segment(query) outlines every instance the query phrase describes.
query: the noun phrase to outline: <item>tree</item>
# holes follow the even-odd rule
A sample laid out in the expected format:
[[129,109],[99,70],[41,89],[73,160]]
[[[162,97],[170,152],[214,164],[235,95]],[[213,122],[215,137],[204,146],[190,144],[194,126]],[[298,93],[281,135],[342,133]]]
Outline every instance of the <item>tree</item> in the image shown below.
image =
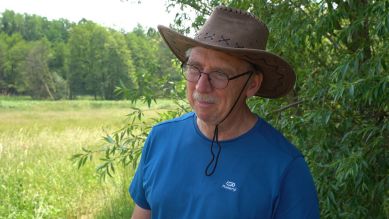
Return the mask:
[[120,97],[115,94],[116,89],[121,83],[127,85],[132,86],[133,84],[130,77],[134,72],[134,67],[133,63],[131,59],[131,51],[128,49],[124,35],[115,31],[111,31],[109,34],[108,40],[105,46],[107,52],[104,59],[105,66],[109,66],[101,77],[101,82],[103,91],[102,92],[105,99],[116,99]]
[[135,73],[132,77],[135,84],[135,86],[132,91],[135,96],[139,96],[143,94],[151,93],[152,90],[155,90],[155,83],[156,75],[158,75],[158,70],[156,60],[157,60],[156,53],[155,43],[150,43],[153,41],[148,38],[143,27],[138,25],[133,31],[127,34],[126,38],[128,47],[131,52],[131,57],[133,61],[135,68]]
[[143,27],[138,25],[134,30],[126,35],[127,45],[131,52],[131,57],[134,64],[134,74],[131,76],[134,83],[133,87],[126,93],[130,95],[129,98],[133,100],[139,98],[143,98],[147,99],[149,103],[157,97],[161,97],[168,94],[171,88],[171,82],[177,80],[179,74],[172,61],[174,56],[169,52],[167,47],[154,29],[143,30]]
[[43,26],[46,22],[47,24],[47,19],[36,15],[29,15],[25,14],[24,17],[24,25],[22,29],[22,34],[25,40],[30,41],[38,40],[44,37]]
[[108,67],[104,61],[104,58],[107,51],[105,46],[108,40],[108,33],[106,29],[97,25],[93,23],[85,23],[84,26],[89,33],[89,38],[87,38],[88,42],[88,46],[86,52],[87,57],[84,57],[87,66],[87,70],[85,73],[85,86],[87,93],[94,95],[95,97],[100,96],[104,96],[102,86],[103,81],[106,78],[104,77]]
[[35,15],[21,14],[14,13],[13,11],[6,10],[0,18],[0,45],[1,49],[0,54],[0,92],[7,94],[20,94],[29,95],[28,80],[24,71],[27,57],[30,52],[35,46],[35,41],[46,37],[46,34],[50,40],[56,43],[51,43],[52,49],[48,50],[49,64],[50,71],[60,83],[65,83],[64,78],[67,71],[67,50],[63,42],[67,40],[68,29],[71,27],[71,23],[63,19],[51,22],[44,18]]
[[22,93],[26,93],[26,84],[22,74],[24,62],[26,57],[29,50],[29,45],[25,42],[20,34],[16,33],[10,36],[4,33],[0,33],[0,46],[5,49],[0,51],[0,87],[1,93],[9,94]]
[[123,34],[115,31],[110,31],[90,21],[82,21],[70,31],[69,47],[70,52],[68,78],[67,78],[70,86],[71,98],[76,94],[90,94],[95,96],[96,99],[99,96],[108,99],[116,99],[114,92],[116,87],[120,85],[120,81],[125,84],[131,84],[130,79],[130,75],[133,71],[133,67],[132,63],[130,50],[128,48]]
[[[61,96],[67,94],[68,98],[72,99],[79,95],[92,95],[96,98],[113,99],[122,98],[120,91],[115,92],[119,86],[124,85],[126,92],[131,94],[133,98],[146,98],[149,102],[156,97],[151,98],[152,91],[157,91],[159,97],[165,95],[172,89],[172,83],[167,81],[177,81],[180,77],[172,63],[173,56],[162,42],[156,30],[151,28],[146,30],[139,26],[130,33],[120,32],[103,27],[91,21],[83,19],[77,25],[64,19],[50,21],[45,18],[36,15],[18,14],[11,11],[5,11],[0,18],[0,30],[1,34],[0,41],[0,85],[1,93],[29,95],[32,90],[28,89],[28,80],[23,73],[26,60],[31,49],[35,48],[37,41],[48,41],[47,62],[50,74],[66,85],[68,92],[61,89]],[[14,46],[13,39],[23,42],[24,47]]]
[[1,32],[5,32],[6,34],[11,35],[14,33],[21,32],[23,27],[24,20],[23,16],[19,14],[14,14],[16,13],[10,10],[6,10],[2,13],[1,20]]
[[69,36],[69,40],[68,44],[69,50],[69,69],[68,74],[66,78],[68,82],[69,88],[69,98],[72,99],[77,95],[86,93],[85,86],[85,78],[89,71],[89,56],[88,51],[90,51],[89,47],[91,35],[91,28],[94,24],[90,22],[80,22],[78,25],[71,29]]
[[57,99],[63,97],[66,89],[66,85],[63,79],[58,75],[54,72],[50,72],[48,65],[50,49],[49,41],[45,40],[41,40],[34,43],[26,59],[24,67],[24,76],[26,79],[27,87],[30,94],[33,98],[44,98]]
[[66,43],[68,41],[69,33],[70,28],[74,26],[74,24],[65,19],[58,19],[60,20],[45,21],[43,32],[46,38],[51,42],[64,42]]
[[56,72],[56,73],[64,79],[66,79],[66,78],[68,71],[69,54],[69,50],[68,46],[65,42],[61,41],[53,43],[51,43],[51,46],[48,63],[50,71]]

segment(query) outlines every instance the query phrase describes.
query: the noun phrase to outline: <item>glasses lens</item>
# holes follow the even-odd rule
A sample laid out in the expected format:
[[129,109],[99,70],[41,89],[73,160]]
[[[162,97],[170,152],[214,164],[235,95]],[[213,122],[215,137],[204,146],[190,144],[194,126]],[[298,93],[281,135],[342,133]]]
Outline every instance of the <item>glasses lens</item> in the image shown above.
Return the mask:
[[197,82],[199,79],[201,74],[207,74],[209,78],[211,85],[215,88],[221,89],[226,87],[229,81],[228,77],[225,73],[216,71],[215,72],[205,73],[201,72],[197,67],[191,65],[183,64],[182,67],[183,74],[186,80],[192,82]]
[[186,65],[183,65],[183,73],[186,80],[192,82],[197,82],[199,78],[200,74],[200,72],[196,67],[188,65],[184,64]]
[[213,72],[209,74],[210,80],[212,84],[215,88],[225,88],[227,86],[228,82],[228,76],[225,74],[221,72]]

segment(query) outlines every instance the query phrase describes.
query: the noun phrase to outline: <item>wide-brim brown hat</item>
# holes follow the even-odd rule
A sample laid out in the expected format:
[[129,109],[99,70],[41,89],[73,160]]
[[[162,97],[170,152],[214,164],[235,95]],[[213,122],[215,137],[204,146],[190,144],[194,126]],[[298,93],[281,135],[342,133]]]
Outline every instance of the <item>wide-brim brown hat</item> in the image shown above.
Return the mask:
[[267,98],[276,98],[287,94],[293,88],[296,78],[295,74],[291,66],[282,58],[270,52],[266,51],[266,45],[269,32],[265,24],[250,13],[237,9],[221,6],[217,6],[206,22],[193,39],[185,36],[165,26],[159,25],[158,29],[165,42],[179,60],[182,62],[186,62],[186,51],[191,48],[196,47],[203,47],[223,52],[247,61],[259,67],[263,75],[263,80],[261,86],[256,95]]

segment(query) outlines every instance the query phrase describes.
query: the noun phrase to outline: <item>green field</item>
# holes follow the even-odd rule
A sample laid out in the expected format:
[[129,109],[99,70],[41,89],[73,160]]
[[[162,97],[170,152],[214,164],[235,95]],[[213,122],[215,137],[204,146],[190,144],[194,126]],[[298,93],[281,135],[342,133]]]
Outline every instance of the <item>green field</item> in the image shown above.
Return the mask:
[[[102,136],[113,131],[125,124],[126,116],[134,105],[127,101],[99,101],[87,100],[65,101],[34,101],[27,98],[16,98],[0,97],[0,218],[129,218],[132,210],[132,204],[127,190],[133,171],[129,168],[119,170],[114,177],[102,183],[94,168],[99,161],[94,160],[78,170],[76,166],[70,159],[73,154],[80,152],[82,147],[96,148],[103,143]],[[155,116],[157,111],[168,108],[170,101],[159,101],[150,111],[145,104],[138,104],[135,106],[146,110],[146,116]]]

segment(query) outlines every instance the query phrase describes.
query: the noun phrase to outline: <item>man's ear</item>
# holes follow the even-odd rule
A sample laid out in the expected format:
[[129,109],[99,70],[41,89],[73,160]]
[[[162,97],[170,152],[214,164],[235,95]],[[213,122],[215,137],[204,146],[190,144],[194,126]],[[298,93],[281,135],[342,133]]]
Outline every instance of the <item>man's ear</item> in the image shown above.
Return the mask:
[[260,72],[255,72],[251,77],[250,81],[248,85],[248,87],[246,91],[246,95],[247,97],[251,97],[254,96],[261,86],[263,79],[263,74]]

